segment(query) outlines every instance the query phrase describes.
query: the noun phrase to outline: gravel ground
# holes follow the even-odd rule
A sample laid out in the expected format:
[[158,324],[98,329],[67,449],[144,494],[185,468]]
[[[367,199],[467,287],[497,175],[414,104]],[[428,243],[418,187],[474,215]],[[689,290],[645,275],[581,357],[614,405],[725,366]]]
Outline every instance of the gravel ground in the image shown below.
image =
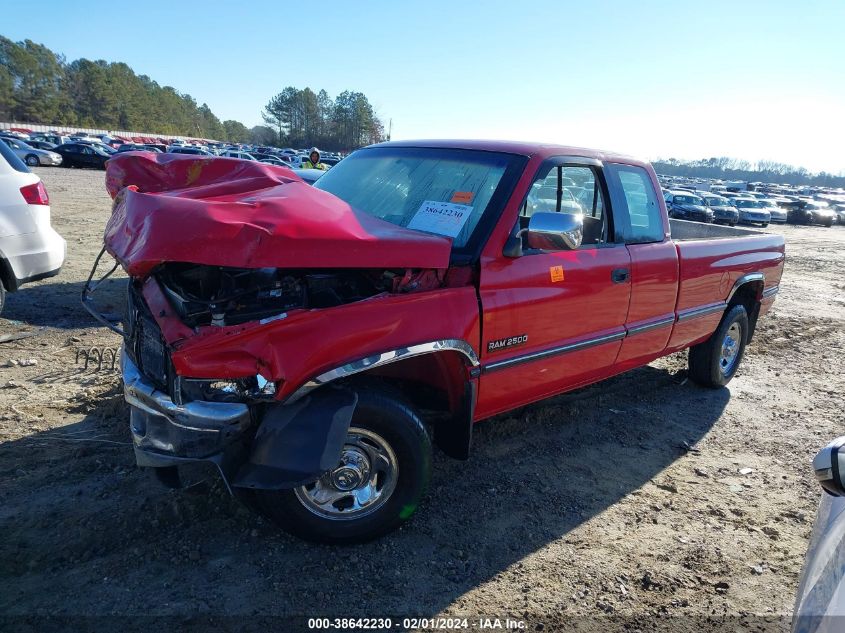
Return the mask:
[[[118,348],[120,338],[94,323],[79,306],[78,295],[97,250],[110,205],[101,172],[39,168],[52,200],[53,226],[68,240],[68,260],[59,277],[34,284],[11,296],[0,323],[0,333],[35,332],[37,336],[0,345],[0,611],[15,630],[45,630],[48,624],[78,630],[85,622],[100,630],[149,630],[169,621],[196,628],[242,629],[263,622],[271,630],[305,630],[307,617],[467,617],[469,628],[480,628],[479,616],[523,621],[528,630],[786,630],[819,496],[808,464],[813,454],[843,428],[845,284],[845,228],[769,227],[786,235],[788,259],[780,293],[729,388],[709,392],[686,381],[686,355],[675,355],[593,387],[537,404],[478,425],[471,461],[457,463],[437,454],[431,493],[414,520],[397,533],[369,545],[342,548],[314,546],[288,537],[229,497],[217,482],[178,492],[163,489],[134,465],[117,372],[76,363],[78,350]],[[118,279],[103,288],[107,309],[120,312],[124,282]],[[46,616],[100,617],[86,620],[46,620]]]

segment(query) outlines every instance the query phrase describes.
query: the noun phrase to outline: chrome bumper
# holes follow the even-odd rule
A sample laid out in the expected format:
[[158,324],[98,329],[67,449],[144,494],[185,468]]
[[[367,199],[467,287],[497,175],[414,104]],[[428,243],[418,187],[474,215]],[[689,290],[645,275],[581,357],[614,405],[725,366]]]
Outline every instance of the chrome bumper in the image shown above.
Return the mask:
[[250,411],[246,404],[195,401],[180,405],[175,404],[167,394],[160,391],[140,373],[139,369],[124,351],[121,356],[125,400],[131,407],[130,428],[138,466],[160,467],[171,466],[194,461],[208,461],[216,463],[226,478],[225,462],[230,462],[237,449],[238,441],[251,423]]

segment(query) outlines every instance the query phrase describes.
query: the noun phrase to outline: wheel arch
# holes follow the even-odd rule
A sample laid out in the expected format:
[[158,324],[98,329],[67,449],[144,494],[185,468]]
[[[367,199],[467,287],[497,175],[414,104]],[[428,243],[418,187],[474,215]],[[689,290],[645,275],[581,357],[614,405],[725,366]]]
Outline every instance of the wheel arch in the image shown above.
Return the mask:
[[734,305],[743,305],[748,315],[749,327],[747,341],[750,342],[756,329],[765,281],[764,273],[757,272],[742,275],[735,283],[726,301],[726,314]]
[[18,280],[13,271],[10,262],[5,257],[1,251],[0,254],[0,284],[1,282],[7,292],[15,292],[18,288]]
[[434,443],[449,456],[459,459],[468,459],[471,442],[473,417],[477,395],[477,370],[479,362],[476,352],[467,342],[459,339],[449,339],[418,344],[373,355],[340,366],[311,379],[300,387],[288,398],[287,403],[295,402],[303,396],[328,384],[337,384],[360,388],[377,388],[381,386],[399,392],[416,408],[430,413],[429,419],[434,431]]

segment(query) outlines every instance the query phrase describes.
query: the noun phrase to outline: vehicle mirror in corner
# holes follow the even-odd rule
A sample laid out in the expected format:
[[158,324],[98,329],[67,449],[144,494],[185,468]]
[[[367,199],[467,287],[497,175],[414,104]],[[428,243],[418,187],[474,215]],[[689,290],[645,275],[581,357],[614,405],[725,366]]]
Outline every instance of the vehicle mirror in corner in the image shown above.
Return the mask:
[[536,212],[531,216],[526,233],[528,247],[548,251],[573,250],[580,247],[583,236],[583,216],[579,214],[574,214],[554,212]]
[[824,490],[834,496],[845,496],[845,447],[845,435],[834,440],[819,452],[813,459],[813,468],[817,479]]

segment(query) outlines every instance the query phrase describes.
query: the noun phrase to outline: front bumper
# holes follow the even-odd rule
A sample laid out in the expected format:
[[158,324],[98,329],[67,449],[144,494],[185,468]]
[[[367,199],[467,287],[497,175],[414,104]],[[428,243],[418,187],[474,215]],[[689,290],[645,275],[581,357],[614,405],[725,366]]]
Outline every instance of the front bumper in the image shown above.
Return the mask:
[[177,466],[193,462],[211,462],[217,466],[227,485],[234,471],[245,459],[243,436],[253,421],[247,404],[195,401],[180,405],[175,404],[170,397],[145,378],[124,350],[121,357],[125,399],[130,406],[130,428],[137,464],[146,467],[159,467]]
[[714,221],[718,223],[725,222],[725,223],[734,224],[738,222],[739,218],[738,212],[718,209],[714,211]]
[[771,220],[771,215],[767,212],[764,213],[756,212],[739,211],[739,218],[740,222],[753,223],[769,223]]
[[23,235],[16,235],[0,238],[0,256],[4,257],[11,269],[13,278],[9,290],[15,291],[22,285],[26,283],[58,274],[64,262],[66,254],[66,242],[56,231],[49,226],[49,219],[46,226],[38,226],[37,230]]

